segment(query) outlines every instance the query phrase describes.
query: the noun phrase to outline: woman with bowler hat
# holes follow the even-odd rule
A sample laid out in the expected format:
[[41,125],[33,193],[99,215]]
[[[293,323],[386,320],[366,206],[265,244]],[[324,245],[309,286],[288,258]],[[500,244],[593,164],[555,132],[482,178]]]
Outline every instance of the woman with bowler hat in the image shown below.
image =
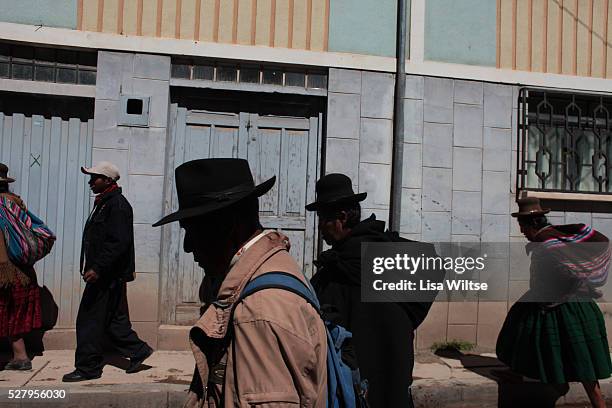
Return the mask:
[[530,242],[526,248],[531,257],[529,291],[511,307],[498,338],[497,345],[497,357],[518,374],[537,379],[544,383],[559,385],[567,391],[567,382],[581,382],[594,408],[603,408],[605,404],[598,380],[610,377],[612,369],[606,330],[602,313],[593,299],[601,296],[596,287],[599,281],[605,281],[610,260],[609,242],[605,236],[585,224],[551,225],[545,215],[551,210],[541,208],[538,198],[526,198],[518,200],[519,210],[511,215],[518,219],[521,231]]
[[[32,267],[18,267],[9,259],[7,247],[3,233],[0,233],[0,337],[8,337],[12,345],[13,357],[5,366],[4,370],[32,370],[32,364],[28,355],[23,337],[28,333],[42,326],[40,292],[37,282],[35,272]],[[17,206],[26,211],[26,206],[22,199],[9,190],[9,184],[16,180],[8,176],[8,167],[0,162],[0,206]],[[4,216],[5,212],[0,210],[0,217]]]

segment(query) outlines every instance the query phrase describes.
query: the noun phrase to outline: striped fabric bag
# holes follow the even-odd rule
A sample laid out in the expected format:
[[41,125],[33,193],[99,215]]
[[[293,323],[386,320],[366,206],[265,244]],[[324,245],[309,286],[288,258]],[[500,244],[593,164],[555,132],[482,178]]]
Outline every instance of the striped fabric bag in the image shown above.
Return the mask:
[[31,267],[50,252],[56,239],[54,233],[35,215],[29,211],[19,206],[19,204],[8,195],[2,194],[0,197],[0,228],[3,233],[10,260],[17,266],[26,266]]
[[611,259],[611,252],[609,238],[585,224],[570,224],[568,225],[559,225],[545,231],[541,235],[543,239],[543,247],[571,274],[579,279],[588,281],[592,287],[601,287],[607,282]]

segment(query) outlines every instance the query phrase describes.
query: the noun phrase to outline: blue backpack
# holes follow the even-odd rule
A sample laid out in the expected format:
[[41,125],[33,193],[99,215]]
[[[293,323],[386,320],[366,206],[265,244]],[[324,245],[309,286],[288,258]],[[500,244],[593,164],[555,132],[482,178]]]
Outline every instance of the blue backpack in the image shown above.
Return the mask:
[[[368,408],[365,396],[367,389],[367,380],[361,380],[358,368],[353,370],[342,361],[342,349],[348,339],[352,339],[352,334],[341,326],[325,321],[328,342],[327,355],[327,372],[328,378],[327,383],[328,395],[327,408]],[[322,316],[318,300],[312,288],[308,286],[295,276],[281,272],[272,272],[258,276],[247,284],[236,303],[237,304],[248,296],[258,291],[271,288],[287,290],[305,299]]]

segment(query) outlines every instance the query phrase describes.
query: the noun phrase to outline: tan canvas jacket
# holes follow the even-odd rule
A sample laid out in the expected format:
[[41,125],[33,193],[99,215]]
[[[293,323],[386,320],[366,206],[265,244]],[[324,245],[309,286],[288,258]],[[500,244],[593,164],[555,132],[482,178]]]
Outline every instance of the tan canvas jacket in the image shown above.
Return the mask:
[[288,254],[289,240],[283,234],[273,231],[267,233],[244,252],[225,278],[220,288],[217,301],[209,306],[191,331],[190,340],[198,371],[204,387],[202,400],[192,391],[185,403],[185,407],[220,407],[217,396],[223,394],[223,407],[326,407],[326,365],[327,339],[324,324],[314,308],[296,294],[280,289],[268,289],[254,293],[237,305],[234,312],[232,341],[224,358],[226,362],[225,375],[221,385],[206,386],[209,379],[217,376],[209,372],[210,353],[206,345],[210,340],[223,339],[227,332],[232,306],[245,286],[251,279],[267,272],[282,271],[306,280],[294,259]]

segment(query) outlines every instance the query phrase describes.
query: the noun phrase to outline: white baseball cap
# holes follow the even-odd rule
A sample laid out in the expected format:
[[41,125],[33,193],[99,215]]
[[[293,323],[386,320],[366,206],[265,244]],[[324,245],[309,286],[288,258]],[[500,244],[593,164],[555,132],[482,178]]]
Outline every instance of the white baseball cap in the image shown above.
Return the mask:
[[82,173],[92,175],[101,175],[109,178],[115,181],[119,180],[120,178],[119,170],[116,165],[106,161],[101,161],[94,166],[90,168],[85,167],[81,167]]

